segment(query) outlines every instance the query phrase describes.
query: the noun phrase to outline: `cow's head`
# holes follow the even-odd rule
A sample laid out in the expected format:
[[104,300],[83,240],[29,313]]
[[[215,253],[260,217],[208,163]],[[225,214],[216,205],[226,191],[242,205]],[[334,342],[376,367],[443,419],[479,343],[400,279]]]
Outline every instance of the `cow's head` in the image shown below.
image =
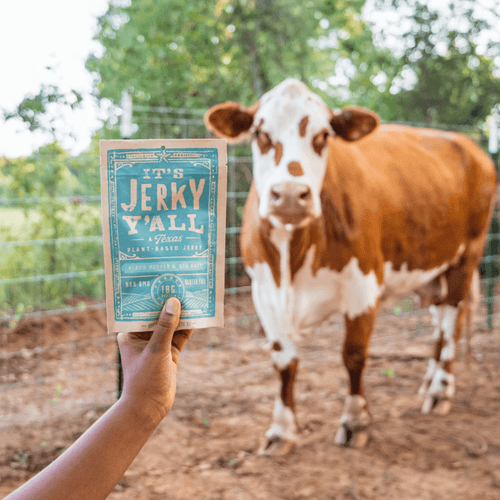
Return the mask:
[[292,79],[287,79],[266,94],[253,106],[245,107],[237,103],[229,102],[212,107],[205,115],[205,122],[208,128],[230,142],[239,142],[246,139],[252,140],[255,184],[259,198],[259,215],[277,226],[283,225],[302,226],[321,215],[320,195],[325,174],[330,140],[356,141],[368,134],[378,125],[379,120],[377,114],[362,108],[349,108],[337,113],[330,110],[318,95],[311,92],[302,82]]

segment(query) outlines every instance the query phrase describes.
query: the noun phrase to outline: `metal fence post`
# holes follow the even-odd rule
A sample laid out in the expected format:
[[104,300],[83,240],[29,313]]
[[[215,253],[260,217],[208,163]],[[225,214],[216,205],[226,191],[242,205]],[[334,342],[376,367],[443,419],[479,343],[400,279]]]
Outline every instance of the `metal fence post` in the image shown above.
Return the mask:
[[[493,326],[495,273],[498,273],[498,265],[494,265],[494,256],[498,255],[498,239],[499,226],[496,211],[493,216],[489,231],[484,260],[485,260],[486,290],[485,298],[487,311],[487,327],[491,330]],[[498,173],[498,114],[495,108],[488,120],[489,135],[488,146],[488,150]]]
[[123,389],[123,369],[122,365],[120,351],[118,347],[117,349],[117,400],[120,399]]

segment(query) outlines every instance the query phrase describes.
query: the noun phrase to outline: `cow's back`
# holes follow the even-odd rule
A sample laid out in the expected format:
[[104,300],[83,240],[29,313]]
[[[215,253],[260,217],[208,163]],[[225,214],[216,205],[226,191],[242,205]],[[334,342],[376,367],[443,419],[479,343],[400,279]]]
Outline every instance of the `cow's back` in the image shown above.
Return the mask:
[[364,139],[353,144],[336,139],[330,142],[329,166],[324,185],[327,196],[346,217],[346,205],[351,219],[348,245],[355,254],[365,255],[370,262],[369,266],[377,267],[374,261],[392,262],[396,269],[404,263],[411,269],[428,269],[438,267],[451,258],[461,243],[484,235],[496,186],[496,171],[492,162],[479,146],[462,134],[394,125],[383,125]]

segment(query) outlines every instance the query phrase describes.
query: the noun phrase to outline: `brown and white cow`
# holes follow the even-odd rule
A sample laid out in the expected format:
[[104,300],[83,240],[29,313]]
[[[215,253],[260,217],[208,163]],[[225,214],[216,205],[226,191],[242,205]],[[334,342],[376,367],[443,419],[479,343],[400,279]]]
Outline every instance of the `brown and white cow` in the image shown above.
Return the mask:
[[467,314],[467,299],[472,278],[483,253],[497,186],[496,170],[487,155],[473,142],[461,134],[396,125],[380,125],[378,116],[369,110],[355,107],[334,113],[301,82],[289,78],[267,93],[251,107],[229,102],[212,107],[205,116],[207,128],[232,142],[251,139],[254,164],[254,179],[245,206],[241,238],[242,258],[252,280],[253,301],[272,350],[272,359],[281,381],[274,408],[272,425],[267,432],[262,450],[274,452],[295,442],[298,430],[295,416],[293,388],[298,366],[298,355],[291,339],[299,329],[316,326],[335,312],[344,314],[346,326],[343,359],[350,378],[350,393],[346,398],[335,442],[359,447],[367,440],[370,418],[361,380],[378,305],[387,297],[407,294],[431,282],[442,283],[444,292],[434,298],[440,325],[435,352],[424,379],[422,412],[448,413],[455,390],[453,367],[455,345]]

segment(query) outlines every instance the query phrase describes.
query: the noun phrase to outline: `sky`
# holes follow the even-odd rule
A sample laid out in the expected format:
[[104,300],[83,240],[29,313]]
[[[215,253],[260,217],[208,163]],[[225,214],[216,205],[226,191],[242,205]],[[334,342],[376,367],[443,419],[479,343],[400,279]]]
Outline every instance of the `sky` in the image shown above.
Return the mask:
[[[85,68],[85,61],[90,53],[101,54],[102,50],[99,43],[92,40],[96,30],[97,18],[107,11],[108,0],[0,0],[0,65],[2,76],[0,80],[0,110],[11,111],[29,94],[37,95],[41,84],[56,84],[65,92],[75,89],[87,96],[85,107],[76,113],[69,113],[64,119],[64,128],[76,134],[76,140],[67,137],[62,143],[65,148],[76,154],[89,147],[91,132],[100,128],[99,114],[96,103],[89,97],[92,87],[92,77]],[[40,133],[30,133],[25,125],[10,119],[7,124],[0,115],[0,156],[16,157],[29,155],[34,149],[47,142],[48,138]],[[52,67],[55,71],[49,71],[46,67]]]

